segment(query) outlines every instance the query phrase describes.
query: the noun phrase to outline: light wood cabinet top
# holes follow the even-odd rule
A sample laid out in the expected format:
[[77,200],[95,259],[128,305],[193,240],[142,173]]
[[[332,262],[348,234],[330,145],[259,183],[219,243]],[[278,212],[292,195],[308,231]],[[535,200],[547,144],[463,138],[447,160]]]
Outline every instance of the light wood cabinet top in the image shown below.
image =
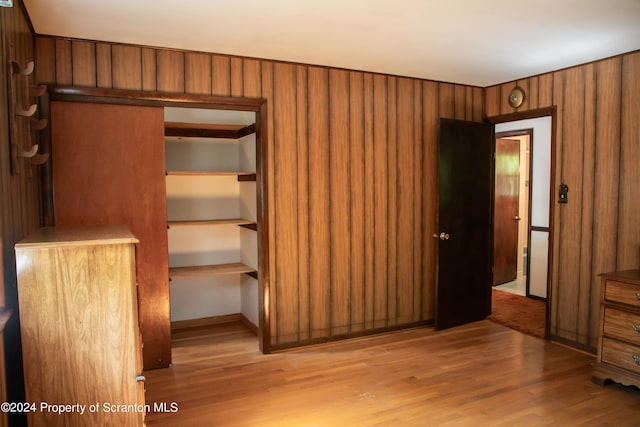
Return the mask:
[[624,270],[620,271],[605,273],[601,273],[599,276],[605,279],[623,281],[628,283],[632,283],[640,285],[640,270]]
[[57,247],[64,246],[79,246],[101,244],[109,244],[138,243],[139,241],[125,225],[104,225],[102,226],[78,227],[45,227],[33,233],[26,238],[15,245],[16,249]]

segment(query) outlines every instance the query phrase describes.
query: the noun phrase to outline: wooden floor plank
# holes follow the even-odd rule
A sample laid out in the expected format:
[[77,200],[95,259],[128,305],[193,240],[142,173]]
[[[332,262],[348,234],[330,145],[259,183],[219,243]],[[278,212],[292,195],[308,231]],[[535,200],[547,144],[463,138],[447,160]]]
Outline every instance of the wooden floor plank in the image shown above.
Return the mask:
[[329,426],[490,425],[495,426],[532,425],[634,425],[640,418],[640,393],[639,389],[611,384],[601,388],[591,382],[590,365],[594,357],[562,346],[520,333],[489,321],[482,321],[436,333],[432,328],[422,328],[320,345],[269,355],[259,354],[257,338],[240,324],[220,325],[173,335],[173,367],[146,372],[146,400],[152,409],[155,402],[176,402],[178,410],[174,413],[149,412],[147,419],[148,426],[183,426],[204,425],[227,426],[286,426],[308,425]]

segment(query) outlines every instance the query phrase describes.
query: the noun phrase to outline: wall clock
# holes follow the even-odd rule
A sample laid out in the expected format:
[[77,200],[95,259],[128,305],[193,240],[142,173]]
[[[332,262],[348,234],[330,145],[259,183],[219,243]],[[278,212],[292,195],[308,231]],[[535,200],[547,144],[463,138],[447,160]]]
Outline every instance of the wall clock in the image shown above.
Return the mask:
[[523,89],[521,87],[517,86],[516,86],[510,92],[508,100],[511,107],[516,108],[520,107],[523,103],[525,98],[525,94]]

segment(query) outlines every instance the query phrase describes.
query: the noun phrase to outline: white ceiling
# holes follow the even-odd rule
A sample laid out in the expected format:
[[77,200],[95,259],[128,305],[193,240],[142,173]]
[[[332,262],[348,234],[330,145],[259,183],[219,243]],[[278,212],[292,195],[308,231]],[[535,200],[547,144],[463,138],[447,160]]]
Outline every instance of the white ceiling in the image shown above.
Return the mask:
[[35,30],[39,34],[228,54],[330,66],[474,85],[485,87],[640,49],[640,0],[223,0],[24,0]]

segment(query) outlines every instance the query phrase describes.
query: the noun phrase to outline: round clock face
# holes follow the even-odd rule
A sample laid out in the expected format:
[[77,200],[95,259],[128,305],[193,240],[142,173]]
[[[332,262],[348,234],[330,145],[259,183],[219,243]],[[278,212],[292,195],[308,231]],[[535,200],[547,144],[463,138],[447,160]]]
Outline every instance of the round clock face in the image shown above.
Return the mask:
[[510,92],[509,97],[509,104],[514,108],[521,106],[524,101],[525,96],[524,91],[519,87],[517,86]]

